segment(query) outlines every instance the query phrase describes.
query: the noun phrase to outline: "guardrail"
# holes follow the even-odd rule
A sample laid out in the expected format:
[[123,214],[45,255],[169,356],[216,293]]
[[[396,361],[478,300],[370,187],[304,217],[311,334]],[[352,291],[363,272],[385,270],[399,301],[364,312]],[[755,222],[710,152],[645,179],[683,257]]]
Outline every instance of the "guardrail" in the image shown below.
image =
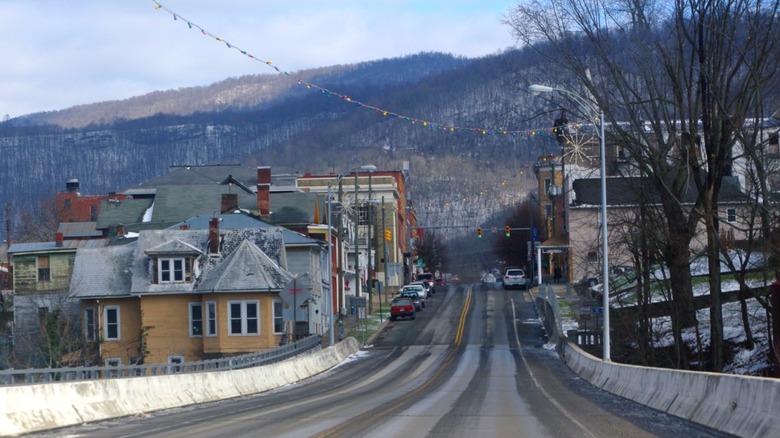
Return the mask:
[[0,385],[18,385],[70,381],[96,380],[103,379],[135,377],[145,377],[172,374],[192,373],[221,370],[233,370],[264,365],[283,360],[322,345],[320,335],[312,335],[298,341],[277,348],[259,352],[223,358],[176,364],[158,364],[115,366],[77,367],[15,370],[13,369],[0,371]]

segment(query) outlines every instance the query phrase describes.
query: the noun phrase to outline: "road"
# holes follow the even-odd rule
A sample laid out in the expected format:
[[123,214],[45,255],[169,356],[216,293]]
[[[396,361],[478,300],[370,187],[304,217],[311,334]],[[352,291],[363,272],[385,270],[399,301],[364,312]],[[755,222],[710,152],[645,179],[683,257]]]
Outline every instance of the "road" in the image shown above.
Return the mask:
[[421,437],[628,437],[673,436],[714,437],[723,435],[601,391],[574,375],[546,345],[545,335],[527,291],[501,291],[492,285],[454,286],[433,296],[417,319],[391,322],[375,340],[374,345],[332,370],[303,382],[263,394],[59,430],[41,436],[118,437],[289,437],[398,436]]

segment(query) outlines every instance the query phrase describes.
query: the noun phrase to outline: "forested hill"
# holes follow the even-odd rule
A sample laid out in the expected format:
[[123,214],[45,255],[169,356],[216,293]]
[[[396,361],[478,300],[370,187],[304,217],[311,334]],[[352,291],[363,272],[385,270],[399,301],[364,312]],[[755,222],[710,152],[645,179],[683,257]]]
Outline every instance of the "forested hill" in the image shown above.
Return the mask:
[[[541,153],[551,152],[555,141],[544,136],[506,135],[500,131],[543,127],[553,121],[527,119],[535,110],[522,104],[528,94],[518,92],[517,72],[535,70],[530,57],[515,51],[477,59],[468,59],[433,53],[304,71],[291,75],[260,75],[229,79],[209,86],[156,92],[126,100],[82,105],[60,111],[34,114],[0,123],[0,182],[3,204],[12,206],[13,216],[64,189],[66,179],[78,178],[82,194],[101,194],[125,189],[166,172],[170,165],[222,163],[232,162],[290,168],[303,172],[339,171],[368,162],[387,169],[400,169],[402,161],[410,161],[413,178],[410,187],[421,221],[437,225],[474,224],[518,200],[533,179],[528,165]],[[322,87],[307,87],[298,81]]]

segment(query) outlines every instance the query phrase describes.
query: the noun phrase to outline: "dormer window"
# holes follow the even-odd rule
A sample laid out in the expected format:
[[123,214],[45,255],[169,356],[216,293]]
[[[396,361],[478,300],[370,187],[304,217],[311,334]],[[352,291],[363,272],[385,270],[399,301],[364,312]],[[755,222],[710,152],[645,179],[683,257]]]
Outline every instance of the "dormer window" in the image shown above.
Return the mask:
[[155,269],[154,276],[155,282],[160,284],[169,283],[192,283],[192,259],[179,257],[158,257],[154,264]]
[[150,258],[151,282],[155,284],[186,283],[193,283],[197,272],[193,273],[197,269],[196,261],[202,253],[199,249],[191,245],[180,240],[172,240],[144,251]]

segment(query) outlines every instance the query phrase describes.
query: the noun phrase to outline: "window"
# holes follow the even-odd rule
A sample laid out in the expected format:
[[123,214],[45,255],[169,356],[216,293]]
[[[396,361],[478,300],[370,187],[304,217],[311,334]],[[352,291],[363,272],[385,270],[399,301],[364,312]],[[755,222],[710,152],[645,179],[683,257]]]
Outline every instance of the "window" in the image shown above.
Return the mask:
[[206,333],[207,336],[217,336],[217,309],[216,302],[207,302],[206,305],[207,320]]
[[96,222],[98,218],[98,205],[92,204],[89,207],[89,221],[92,222]]
[[199,337],[203,335],[203,311],[201,303],[189,303],[190,337]]
[[551,185],[552,185],[552,180],[549,178],[545,178],[544,181],[544,193],[549,193]]
[[120,312],[118,306],[107,306],[104,310],[104,316],[105,328],[104,326],[105,338],[107,340],[120,340]]
[[95,309],[91,307],[84,309],[84,332],[85,340],[90,341],[96,341],[95,313]]
[[546,204],[545,207],[545,212],[546,218],[548,218],[552,217],[552,205],[550,204]]
[[162,258],[158,260],[159,283],[177,283],[189,281],[189,270],[187,265],[187,277],[185,281],[185,259],[181,258]]
[[275,334],[280,334],[284,332],[284,318],[283,314],[284,308],[284,303],[281,301],[273,301],[273,330]]
[[730,222],[735,222],[736,220],[736,209],[734,208],[728,208],[727,211],[727,221]]
[[38,274],[38,282],[46,282],[50,281],[51,277],[50,270],[50,263],[49,256],[40,256],[37,258]]
[[229,301],[228,306],[229,335],[255,335],[259,334],[259,301]]
[[121,366],[121,359],[119,358],[107,358],[105,361],[105,365],[107,366],[116,367]]
[[182,372],[182,367],[179,365],[184,363],[184,358],[180,355],[173,355],[168,357],[168,363],[174,365],[169,368],[169,373],[178,373]]
[[358,221],[359,225],[367,225],[369,222],[369,206],[359,206],[358,209]]

